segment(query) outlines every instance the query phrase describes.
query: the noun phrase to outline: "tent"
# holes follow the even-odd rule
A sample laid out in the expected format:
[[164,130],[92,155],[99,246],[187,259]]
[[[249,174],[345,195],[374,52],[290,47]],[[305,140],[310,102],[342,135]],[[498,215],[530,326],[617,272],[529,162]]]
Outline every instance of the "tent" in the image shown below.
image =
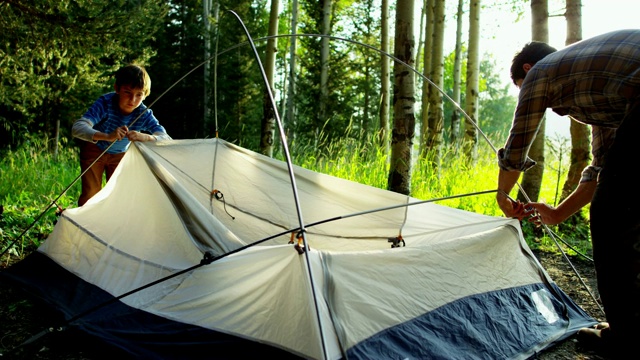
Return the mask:
[[67,325],[123,350],[135,358],[183,359],[196,357],[229,358],[263,357],[329,359],[523,359],[574,334],[578,328],[596,323],[553,282],[526,244],[518,220],[463,211],[307,170],[249,151],[220,139],[198,139],[136,144],[129,149],[109,183],[83,207],[64,210],[48,239],[36,251],[1,274],[62,313]]

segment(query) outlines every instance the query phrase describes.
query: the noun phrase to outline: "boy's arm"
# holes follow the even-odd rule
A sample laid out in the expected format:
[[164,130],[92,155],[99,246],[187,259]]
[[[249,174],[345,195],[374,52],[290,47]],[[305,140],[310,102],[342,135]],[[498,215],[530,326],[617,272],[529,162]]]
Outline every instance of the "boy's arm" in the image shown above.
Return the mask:
[[171,140],[173,139],[165,132],[156,132],[152,134],[155,137],[156,141]]
[[154,141],[171,140],[170,136],[164,132],[156,132],[151,135],[143,133],[136,131],[129,131],[127,134],[127,138],[131,141],[137,141],[141,142]]
[[93,124],[89,119],[82,117],[74,122],[72,129],[72,136],[85,141],[96,143],[98,139],[94,140],[94,136],[98,131],[93,128]]
[[119,127],[110,133],[104,133],[97,130],[93,129],[93,125],[91,121],[83,117],[75,121],[72,127],[72,134],[73,136],[82,140],[95,143],[100,140],[110,141],[120,140],[124,138],[127,134],[128,130],[126,126]]

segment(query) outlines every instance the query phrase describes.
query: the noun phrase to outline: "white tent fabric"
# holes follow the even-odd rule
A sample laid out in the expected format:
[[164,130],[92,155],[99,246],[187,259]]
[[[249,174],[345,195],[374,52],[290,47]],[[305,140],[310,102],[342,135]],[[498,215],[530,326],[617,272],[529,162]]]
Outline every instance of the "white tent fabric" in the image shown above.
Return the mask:
[[[191,325],[276,348],[304,358],[443,358],[461,359],[526,358],[574,332],[579,327],[596,323],[559,290],[527,247],[517,220],[482,215],[424,202],[403,195],[294,167],[295,190],[286,164],[217,139],[176,140],[132,146],[106,187],[82,207],[66,210],[39,252],[78,278],[117,297],[200,264],[206,254],[216,260],[121,298],[126,306],[171,321]],[[303,220],[308,249],[301,255],[290,242]],[[401,235],[407,246],[392,248],[389,239]],[[300,210],[298,214],[294,193],[299,197]]]

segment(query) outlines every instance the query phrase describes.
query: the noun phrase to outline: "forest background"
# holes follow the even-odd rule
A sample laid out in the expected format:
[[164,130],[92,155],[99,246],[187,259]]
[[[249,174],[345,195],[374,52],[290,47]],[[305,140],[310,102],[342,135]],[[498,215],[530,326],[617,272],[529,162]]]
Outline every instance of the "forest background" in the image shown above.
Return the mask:
[[[388,2],[384,0],[299,2],[295,1],[127,0],[112,1],[0,0],[0,8],[0,156],[0,180],[0,204],[11,205],[17,197],[15,187],[34,177],[21,165],[12,167],[20,153],[27,159],[45,151],[52,156],[45,159],[75,158],[75,144],[70,135],[71,125],[99,95],[113,90],[113,73],[124,64],[133,62],[145,65],[152,79],[152,94],[145,100],[174,139],[218,137],[270,156],[283,158],[276,116],[299,164],[329,172],[336,156],[354,162],[369,162],[368,152],[382,156],[382,180],[352,179],[416,196],[425,194],[414,186],[416,176],[443,181],[447,165],[463,177],[480,159],[491,159],[493,150],[503,144],[509,128],[517,94],[507,75],[511,57],[534,36],[539,25],[548,26],[548,42],[560,49],[568,37],[565,23],[570,3],[590,19],[584,28],[586,37],[626,26],[634,1],[615,1],[507,0],[496,2],[437,0]],[[567,130],[546,134],[551,142],[543,152],[557,151],[549,181],[558,183],[558,161],[568,167]],[[274,99],[271,103],[264,78],[243,28],[247,29],[261,57]],[[491,201],[483,201],[484,212],[499,215]],[[497,168],[484,174],[490,184],[496,181]],[[534,186],[535,201],[542,186],[541,178]],[[71,173],[79,174],[75,165],[65,165]],[[68,175],[51,181],[65,184]],[[569,123],[565,118],[553,123]]]

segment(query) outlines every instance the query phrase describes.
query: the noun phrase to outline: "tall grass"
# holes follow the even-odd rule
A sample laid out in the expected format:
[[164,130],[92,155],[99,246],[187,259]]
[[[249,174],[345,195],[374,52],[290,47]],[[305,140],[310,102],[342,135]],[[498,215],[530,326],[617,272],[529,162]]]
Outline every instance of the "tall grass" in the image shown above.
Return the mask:
[[0,160],[0,204],[3,210],[0,216],[0,251],[4,252],[10,246],[9,253],[22,257],[24,253],[29,251],[40,245],[41,241],[50,233],[57,219],[56,213],[61,209],[74,206],[80,193],[80,181],[69,187],[80,173],[77,149],[71,144],[61,144],[59,153],[54,156],[47,148],[47,139],[31,138],[18,149],[4,151]]
[[[464,155],[444,149],[440,166],[434,166],[433,161],[420,159],[414,154],[413,171],[411,177],[411,196],[424,200],[464,195],[470,195],[439,201],[443,205],[493,216],[501,216],[502,213],[495,202],[495,193],[477,195],[473,193],[496,190],[498,170],[494,155],[490,151],[489,146],[482,146],[477,161],[470,163]],[[384,148],[376,145],[374,141],[359,143],[351,139],[333,143],[319,152],[315,146],[298,146],[292,150],[296,155],[293,161],[303,167],[322,173],[380,188],[386,189],[389,169],[388,156]]]
[[[74,144],[62,144],[56,157],[47,151],[46,140],[32,139],[21,148],[3,153],[0,162],[0,204],[5,209],[0,218],[0,252],[12,246],[9,252],[20,257],[34,249],[52,230],[57,218],[57,210],[75,206],[80,190],[78,152]],[[412,196],[422,200],[429,200],[471,194],[453,199],[437,201],[439,204],[477,213],[495,216],[503,216],[495,201],[495,193],[476,195],[472,193],[496,190],[498,171],[494,151],[487,145],[479,145],[477,160],[470,162],[458,152],[444,149],[439,166],[415,156],[411,181]],[[328,144],[294,144],[291,151],[294,163],[308,169],[383,189],[387,188],[389,165],[386,150],[372,141],[358,141],[349,139]],[[547,156],[545,175],[539,199],[552,204],[566,176],[568,152],[554,151]],[[564,226],[552,227],[562,237],[569,238],[568,244],[579,252],[589,252],[588,226],[583,216]],[[527,241],[531,247],[555,251],[556,244],[543,232],[523,220],[523,227]],[[25,229],[30,230],[18,241]]]
[[[411,196],[423,200],[443,199],[436,202],[442,205],[491,216],[504,216],[495,200],[495,193],[475,194],[497,189],[498,169],[496,155],[490,144],[482,143],[478,146],[478,155],[475,161],[468,161],[466,157],[458,151],[451,149],[443,149],[438,167],[429,159],[420,159],[415,153],[411,182]],[[358,142],[350,139],[332,143],[319,152],[317,144],[297,145],[292,150],[296,164],[308,169],[380,188],[386,189],[389,169],[388,158],[384,148],[376,145],[375,140]],[[547,251],[559,252],[558,245],[570,255],[590,253],[591,249],[587,219],[588,205],[578,214],[570,219],[564,224],[549,227],[554,237],[526,220],[522,221],[525,238],[530,247]],[[552,205],[556,204],[569,167],[569,144],[563,139],[552,139],[548,141],[544,176],[538,200]],[[515,199],[518,189],[514,189],[511,194]]]

